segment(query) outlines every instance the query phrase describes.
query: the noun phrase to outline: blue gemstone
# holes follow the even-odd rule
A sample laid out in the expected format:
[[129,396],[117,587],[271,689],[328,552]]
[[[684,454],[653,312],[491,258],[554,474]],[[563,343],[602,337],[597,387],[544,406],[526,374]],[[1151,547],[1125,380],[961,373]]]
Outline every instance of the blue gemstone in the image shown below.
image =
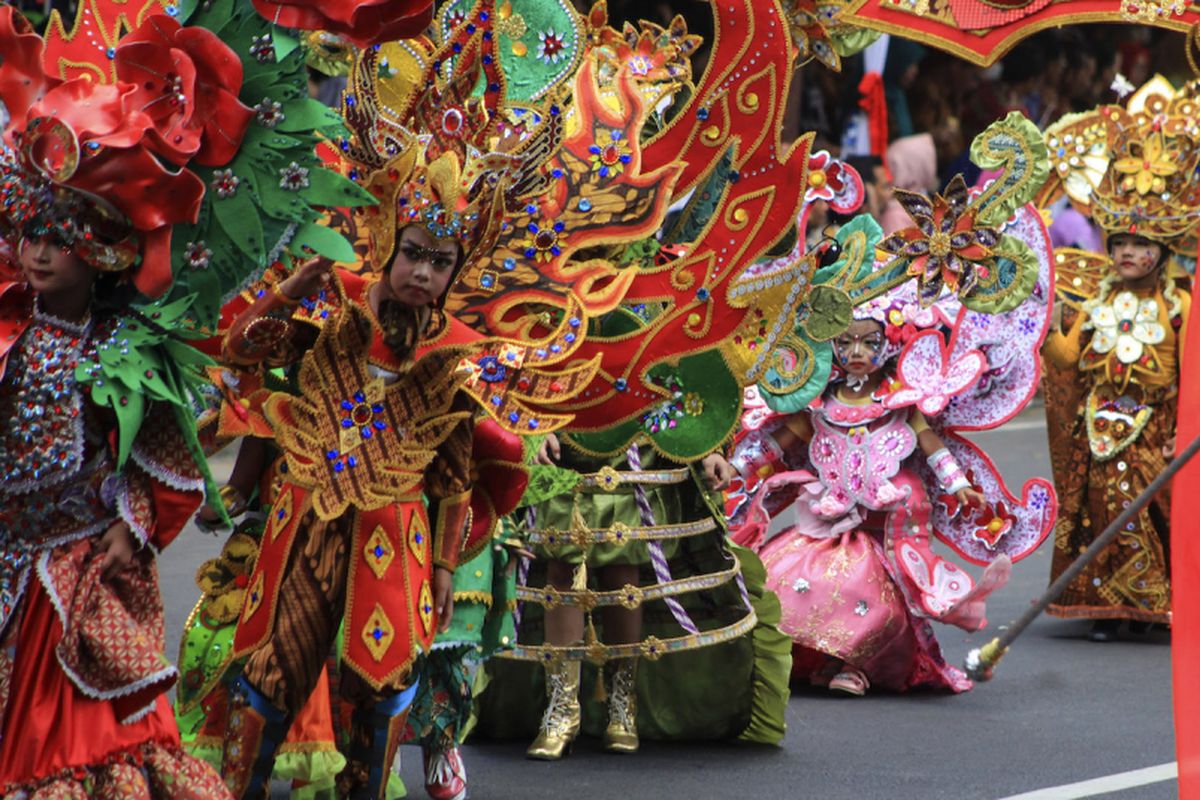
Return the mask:
[[702,121],[708,120],[710,111],[706,108],[701,108],[697,110],[697,118]]
[[382,558],[386,551],[381,545],[376,545],[373,552],[377,558]]
[[614,383],[614,388],[618,391],[625,391],[627,387],[627,380],[623,378],[618,378]]
[[359,403],[365,402],[365,397],[361,391],[354,393],[354,400]]
[[564,336],[564,340],[568,343],[573,343],[577,338],[574,333],[568,333]]
[[378,414],[384,412],[384,406],[381,404],[374,404],[370,407],[372,408],[372,412]]
[[569,326],[573,328],[578,328],[581,324],[581,320],[576,317],[571,317],[568,322]]
[[344,410],[351,411],[353,410],[354,406],[351,402],[347,400],[343,400],[340,405]]
[[579,200],[578,206],[581,211],[586,212],[590,211],[593,206],[589,199],[584,198]]
[[334,462],[333,468],[336,473],[340,473],[344,471],[345,467],[344,463],[340,461]]
[[373,434],[372,430],[368,427],[363,427],[361,431],[362,438],[366,439],[370,439]]
[[387,426],[385,422],[381,420],[375,420],[372,424],[376,430],[382,431],[386,429]]
[[452,49],[454,53],[461,53],[462,49],[462,45],[460,43],[456,42],[452,44]]
[[481,22],[487,22],[489,18],[489,13],[485,11],[479,13],[479,18]]
[[527,227],[528,231],[535,234],[540,232],[540,229],[537,223],[531,221]]
[[531,259],[536,256],[536,249],[532,248],[527,248],[524,253],[525,257]]
[[331,460],[337,459],[340,453],[336,450],[331,450],[326,453],[328,459]]
[[528,423],[528,427],[532,430],[537,429],[539,424],[536,419],[530,419]]
[[551,172],[552,176],[556,179],[560,179],[565,175],[561,169],[556,168]]
[[555,232],[562,232],[565,228],[565,224],[561,221],[557,221],[553,227]]
[[696,291],[696,297],[701,301],[707,301],[710,297],[710,291],[706,288],[702,287]]
[[482,60],[485,65],[491,65],[493,61],[492,56],[488,55],[484,55]]
[[476,31],[476,27],[473,23],[469,23],[466,27],[467,34],[474,34]]
[[414,534],[414,541],[419,545],[423,543],[424,539],[422,534],[418,532]]
[[494,276],[485,274],[481,277],[480,281],[480,285],[484,288],[493,288],[495,284]]
[[499,84],[493,83],[488,85],[488,90],[492,92],[498,92],[500,88]]
[[492,404],[498,407],[503,403],[502,397],[496,395],[492,395],[491,400]]
[[519,421],[520,417],[519,412],[511,412],[508,417],[510,422],[515,424]]
[[547,350],[539,348],[535,351],[535,355],[539,358],[545,358],[547,355]]
[[353,427],[354,424],[352,420],[348,419],[343,419],[341,422],[343,428],[347,429]]
[[557,344],[552,344],[550,347],[550,351],[557,354],[561,352],[561,346]]
[[372,636],[376,641],[380,641],[383,637],[384,633],[378,626],[372,632]]
[[356,101],[353,95],[347,94],[345,97],[345,102],[348,107],[353,107],[356,105]]
[[514,259],[510,257],[505,259],[503,263],[503,268],[507,271],[513,271],[516,267],[516,263]]
[[347,458],[347,462],[350,467],[353,468],[358,466],[358,459],[354,456],[350,456]]
[[277,519],[279,520],[283,520],[285,516],[285,510],[283,509],[279,509],[277,513]]

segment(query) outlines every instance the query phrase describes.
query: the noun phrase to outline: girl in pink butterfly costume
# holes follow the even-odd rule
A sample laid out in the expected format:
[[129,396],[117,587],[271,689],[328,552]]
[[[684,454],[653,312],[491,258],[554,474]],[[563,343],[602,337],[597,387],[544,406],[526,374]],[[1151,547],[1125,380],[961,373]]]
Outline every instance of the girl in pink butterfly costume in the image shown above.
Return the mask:
[[[801,413],[769,417],[741,439],[732,461],[749,483],[760,482],[753,498],[734,519],[735,539],[759,551],[783,608],[782,629],[796,640],[796,673],[836,691],[860,696],[872,687],[896,691],[927,688],[964,692],[972,683],[942,658],[930,621],[935,620],[973,631],[985,626],[985,599],[1007,580],[1012,562],[1031,553],[1051,530],[1056,506],[1052,486],[1041,478],[1028,481],[1020,499],[1010,494],[987,455],[955,431],[993,428],[1014,416],[1031,398],[1038,378],[1037,351],[1046,329],[1049,265],[1047,257],[1032,299],[1009,313],[990,315],[965,309],[952,296],[925,310],[917,306],[914,292],[906,288],[855,309],[853,324],[832,343],[836,375],[822,395]],[[967,560],[987,567],[978,583],[963,568],[933,552],[931,536],[941,539]],[[771,520],[790,507],[795,523],[767,538]],[[1010,225],[1026,225],[1036,235],[1041,223],[1020,214]],[[805,468],[787,471],[789,463]]]

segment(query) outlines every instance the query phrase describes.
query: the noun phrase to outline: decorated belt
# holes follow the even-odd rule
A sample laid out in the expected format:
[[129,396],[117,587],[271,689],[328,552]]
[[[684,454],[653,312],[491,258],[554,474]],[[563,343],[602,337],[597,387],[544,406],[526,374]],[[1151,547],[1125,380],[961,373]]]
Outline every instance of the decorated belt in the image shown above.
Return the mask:
[[620,605],[632,610],[646,602],[689,593],[713,589],[732,581],[740,573],[740,564],[736,562],[728,569],[703,575],[658,583],[643,587],[629,585],[617,590],[600,591],[584,590],[559,590],[551,586],[536,588],[517,586],[517,601],[533,602],[547,608],[562,606],[579,607],[586,611],[599,607]]
[[527,535],[527,543],[541,545],[551,549],[572,546],[585,547],[598,544],[610,544],[621,545],[640,540],[675,540],[714,531],[718,526],[714,518],[708,517],[693,522],[664,525],[631,527],[622,523],[616,523],[612,527],[599,529],[561,530],[550,529],[534,531]]
[[681,483],[688,478],[690,471],[687,467],[668,470],[648,471],[630,471],[622,472],[607,466],[595,473],[583,474],[575,489],[580,490],[596,490],[612,492],[624,486],[647,485],[671,485]]
[[606,645],[600,642],[562,646],[544,645],[516,645],[510,650],[498,653],[497,657],[546,663],[589,660],[596,662],[621,658],[644,657],[654,661],[665,654],[707,647],[736,639],[752,631],[757,623],[756,613],[749,611],[744,617],[730,625],[712,630],[663,639],[651,636],[639,642],[615,645]]

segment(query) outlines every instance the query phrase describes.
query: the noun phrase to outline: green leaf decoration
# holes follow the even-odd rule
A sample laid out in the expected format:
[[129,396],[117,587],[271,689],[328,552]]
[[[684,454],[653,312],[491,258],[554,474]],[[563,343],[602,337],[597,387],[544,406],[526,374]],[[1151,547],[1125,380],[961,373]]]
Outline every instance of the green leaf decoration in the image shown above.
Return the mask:
[[117,420],[117,470],[124,469],[142,425],[149,402],[169,404],[192,459],[204,475],[207,497],[219,497],[219,490],[209,468],[197,435],[195,410],[201,399],[201,389],[207,382],[205,368],[216,363],[183,340],[201,336],[184,323],[192,316],[193,296],[170,300],[163,299],[146,305],[132,305],[128,314],[113,321],[110,334],[97,345],[97,360],[79,363],[76,368],[76,381],[90,387],[93,401],[112,410]]
[[[496,51],[505,80],[506,101],[521,104],[539,100],[549,90],[575,72],[583,55],[586,38],[581,19],[567,0],[510,0],[511,12],[504,16],[497,10],[493,29],[497,39]],[[475,0],[453,0],[442,6],[437,18],[436,26],[441,41],[447,41],[455,27],[476,5]],[[444,68],[448,75],[453,65],[453,59],[448,59]]]
[[1002,174],[971,204],[979,209],[976,216],[977,224],[995,226],[1002,224],[1020,207],[1031,200],[1049,177],[1050,167],[1047,148],[1036,125],[1016,111],[990,125],[971,142],[970,159],[984,171],[1001,170]]
[[802,324],[805,333],[814,341],[829,341],[846,330],[853,320],[852,313],[853,303],[849,295],[842,289],[836,286],[824,284],[817,284],[812,287],[807,301],[808,313]]
[[[812,341],[799,332],[794,336],[782,340],[773,361],[764,374],[763,380],[759,382],[760,395],[768,407],[779,413],[796,413],[806,408],[824,389],[828,383],[832,368],[832,347],[828,341]],[[785,372],[781,367],[786,364],[792,366]]]
[[[175,283],[167,298],[172,301],[195,294],[190,313],[196,328],[215,331],[222,305],[288,253],[302,258],[301,246],[325,255],[346,255],[352,246],[333,241],[341,234],[313,232],[324,207],[355,207],[373,204],[375,199],[359,186],[323,166],[315,151],[321,140],[340,138],[345,132],[337,113],[308,98],[305,54],[296,37],[260,16],[250,3],[225,0],[185,4],[183,16],[189,25],[207,28],[227,43],[242,60],[244,75],[239,100],[257,112],[232,162],[216,168],[193,168],[207,186],[199,219],[194,225],[177,225],[172,236],[172,260]],[[253,43],[269,36],[275,55],[261,60],[250,53]]]
[[994,250],[995,260],[987,279],[981,280],[974,290],[962,299],[963,305],[973,310],[986,313],[1000,313],[1014,309],[1027,299],[1036,285],[1039,272],[1037,256],[1025,242],[1008,235],[1003,235]]
[[742,408],[740,384],[717,351],[712,350],[681,358],[677,365],[658,365],[649,372],[657,384],[679,388],[642,419],[633,419],[603,431],[565,434],[568,440],[584,452],[601,456],[611,456],[623,451],[635,440],[650,442],[654,449],[671,459],[685,462],[701,458],[719,447],[733,435],[740,421]]
[[352,245],[341,235],[329,227],[316,223],[307,223],[296,231],[296,235],[291,244],[291,251],[302,255],[306,248],[317,254],[333,261],[353,264],[357,257]]

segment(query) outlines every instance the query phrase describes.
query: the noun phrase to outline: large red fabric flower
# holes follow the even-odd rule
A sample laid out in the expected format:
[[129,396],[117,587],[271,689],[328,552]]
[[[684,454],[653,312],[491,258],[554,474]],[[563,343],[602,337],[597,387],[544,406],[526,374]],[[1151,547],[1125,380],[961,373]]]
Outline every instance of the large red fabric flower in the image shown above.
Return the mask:
[[174,163],[182,166],[192,160],[201,165],[215,167],[224,166],[235,156],[248,126],[254,117],[254,111],[241,103],[238,98],[243,79],[242,64],[235,52],[211,31],[195,27],[184,28],[172,17],[155,14],[147,17],[141,26],[124,38],[116,51],[114,62],[118,80],[136,87],[131,99],[135,107],[149,116],[154,124],[149,137],[152,149]]
[[[170,242],[172,225],[197,219],[205,184],[193,172],[168,168],[151,150],[157,120],[139,106],[139,87],[125,82],[105,86],[83,76],[65,82],[43,72],[43,42],[9,6],[0,9],[0,101],[13,113],[5,137],[22,163],[20,181],[35,184],[43,179],[57,190],[66,189],[81,202],[106,203],[128,220],[130,228],[121,246],[137,248],[142,260],[133,268],[133,280],[139,291],[155,297],[167,289],[171,283]],[[2,208],[12,225],[20,227],[36,209]]]
[[432,0],[288,0],[276,3],[265,0],[254,0],[254,6],[262,16],[280,26],[308,30],[323,30],[339,35],[361,47],[414,37],[422,33],[432,21],[434,12]]

